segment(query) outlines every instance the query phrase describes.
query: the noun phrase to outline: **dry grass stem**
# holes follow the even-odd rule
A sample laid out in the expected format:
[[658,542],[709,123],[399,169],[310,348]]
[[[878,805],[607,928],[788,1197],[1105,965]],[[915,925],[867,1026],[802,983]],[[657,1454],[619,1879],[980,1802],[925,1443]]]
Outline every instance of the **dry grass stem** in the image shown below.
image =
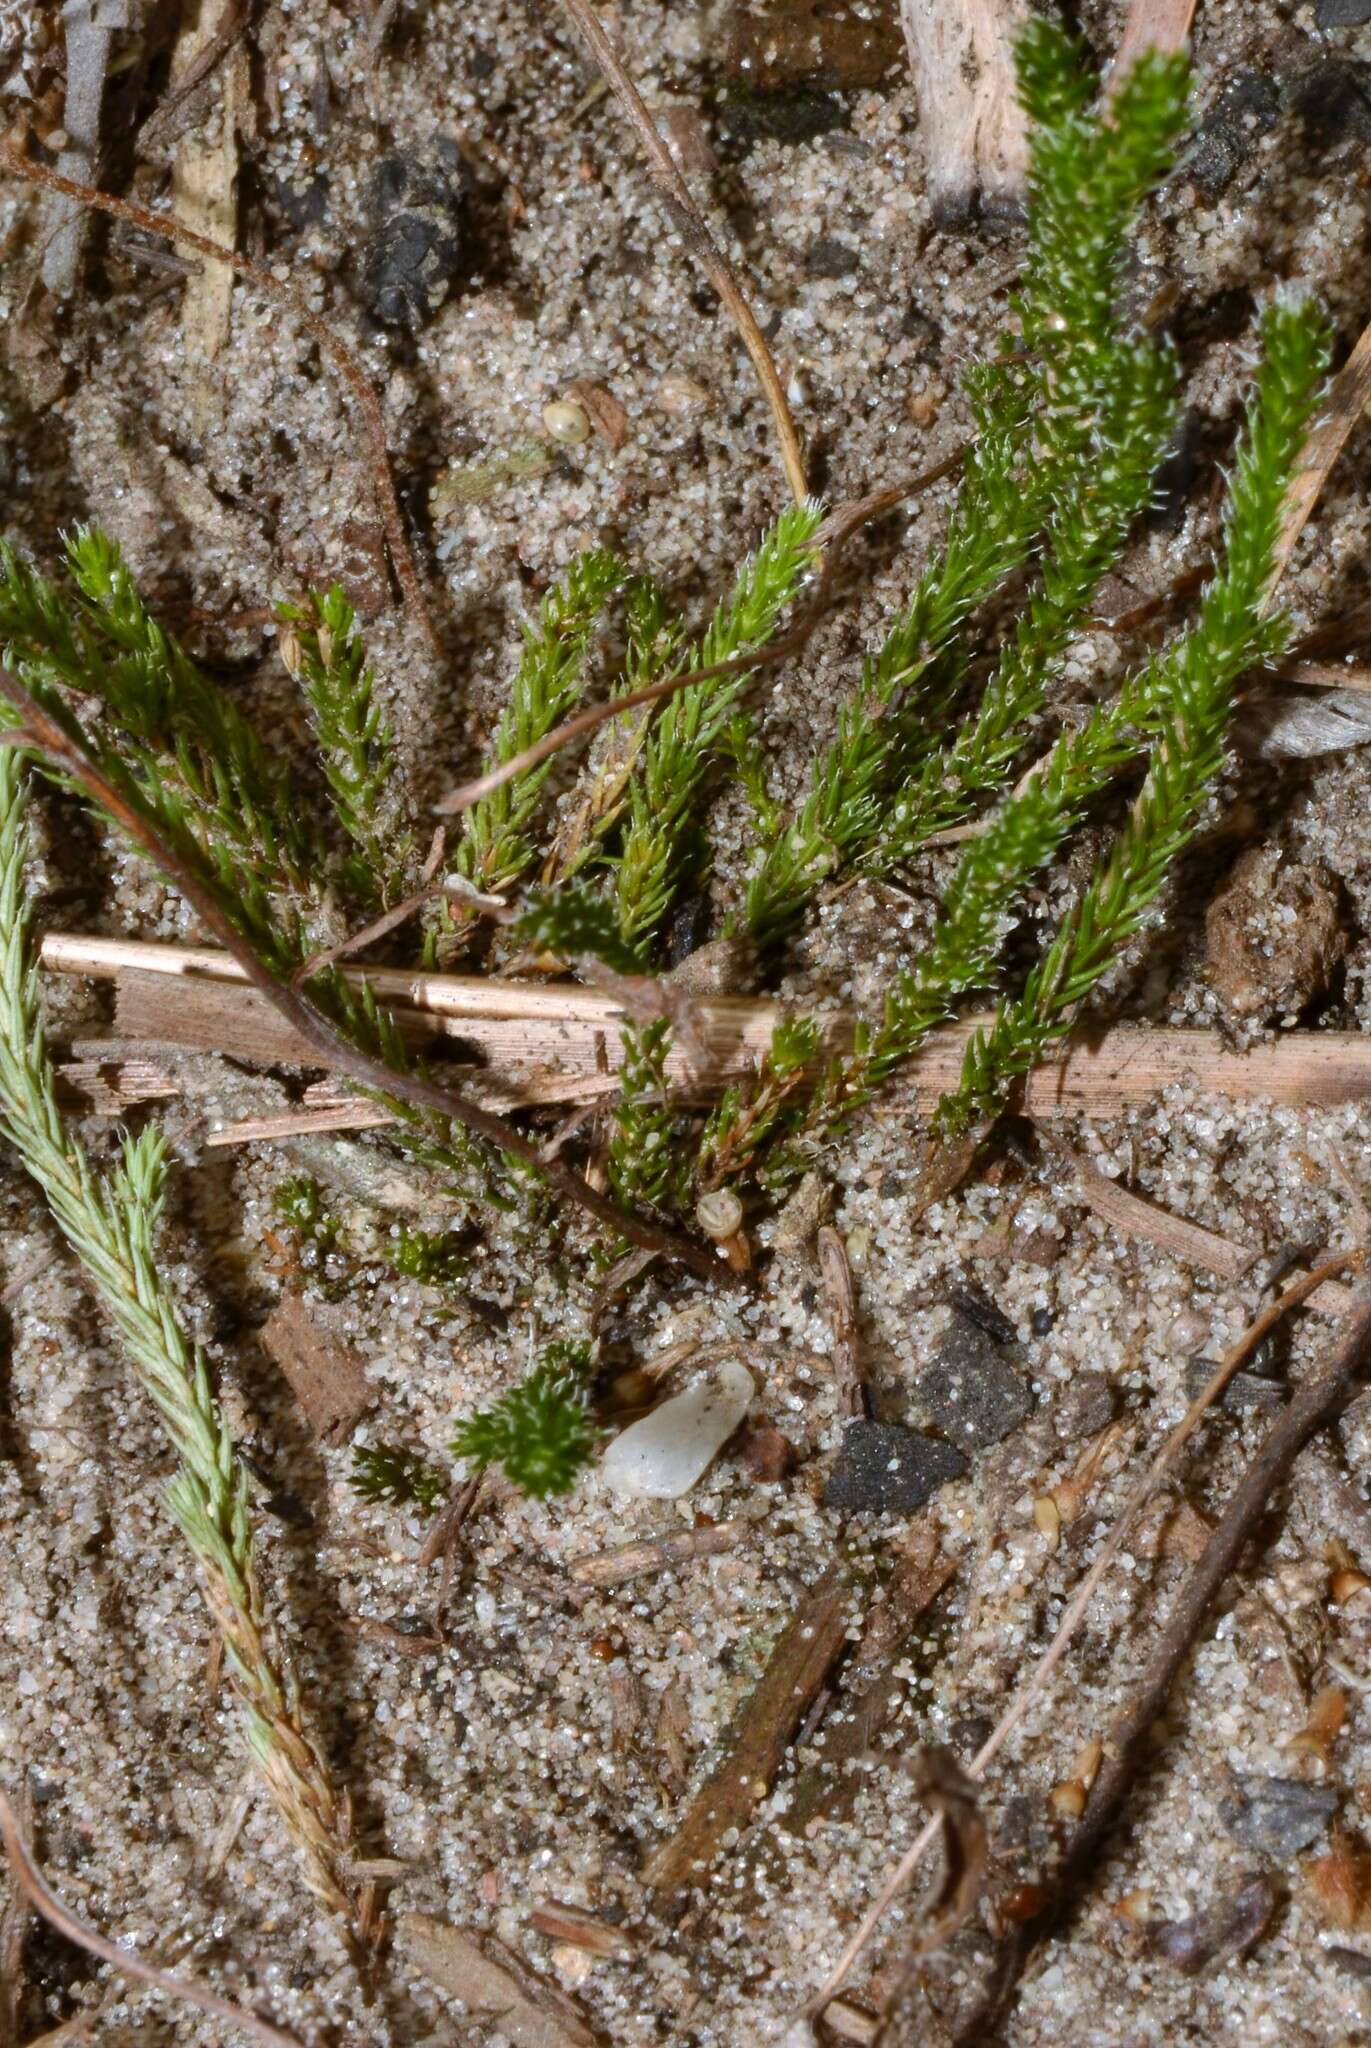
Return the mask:
[[809,495],[803,459],[789,404],[766,339],[637,88],[587,0],[563,0],[595,60],[619,102],[640,143],[671,216],[730,313],[753,364],[772,415],[786,477],[797,504]]
[[[1350,1250],[1328,1259],[1292,1283],[1240,1336],[1216,1369],[1207,1385],[1170,1433],[1112,1527],[1095,1560],[1073,1596],[1050,1643],[967,1768],[970,1777],[979,1779],[1045,1688],[1085,1616],[1097,1590],[1127,1538],[1186,1443],[1243,1362],[1278,1322],[1333,1274],[1363,1261],[1364,1253]],[[805,2008],[806,2017],[816,2016],[844,1984],[891,1903],[905,1890],[936,1837],[941,1820],[935,1814],[892,1869],[874,1901],[826,1979]],[[1364,1281],[1354,1293],[1353,1305],[1368,1296]]]
[[56,724],[10,671],[0,667],[0,692],[21,715],[23,742],[75,780],[173,882],[215,938],[231,954],[248,981],[324,1060],[363,1086],[435,1111],[543,1172],[558,1190],[616,1233],[677,1260],[709,1278],[716,1272],[715,1260],[681,1235],[624,1212],[594,1189],[566,1161],[541,1161],[538,1147],[504,1119],[416,1073],[401,1073],[354,1047],[305,999],[273,974],[222,911],[214,894],[179,858],[141,809],[134,809],[108,781],[86,750]]
[[303,2048],[297,2036],[222,1997],[194,1978],[172,1975],[143,1960],[136,1952],[106,1939],[71,1913],[48,1887],[38,1867],[8,1797],[0,1791],[0,1832],[14,1883],[24,1894],[35,1911],[70,1942],[125,1974],[158,1990],[178,2004],[188,2004],[229,2023],[269,2048]]

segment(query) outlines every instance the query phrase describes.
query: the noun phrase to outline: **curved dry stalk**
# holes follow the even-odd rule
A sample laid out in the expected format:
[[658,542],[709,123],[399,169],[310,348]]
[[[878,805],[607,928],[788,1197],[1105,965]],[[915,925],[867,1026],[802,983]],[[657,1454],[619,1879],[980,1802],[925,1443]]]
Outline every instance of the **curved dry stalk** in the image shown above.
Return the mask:
[[641,144],[655,180],[675,223],[696,255],[731,316],[753,364],[773,418],[787,480],[797,503],[803,503],[808,494],[803,460],[793,419],[769,346],[732,271],[714,239],[648,109],[588,0],[564,0],[594,59],[622,107]]
[[959,2029],[955,2048],[978,2048],[993,2036],[1032,1950],[1084,1874],[1115,1821],[1148,1732],[1154,1727],[1206,1614],[1269,1506],[1273,1490],[1287,1479],[1298,1454],[1314,1433],[1334,1417],[1356,1385],[1371,1345],[1371,1280],[1363,1278],[1353,1290],[1337,1350],[1299,1384],[1243,1475],[1193,1571],[1181,1589],[1135,1692],[1111,1725],[1102,1747],[1103,1763],[1089,1794],[1087,1807],[1058,1868],[1053,1898],[1039,1918],[1013,1928],[987,1996]]
[[173,851],[149,817],[111,785],[85,747],[56,723],[16,676],[0,665],[0,693],[19,713],[20,726],[0,735],[0,741],[29,748],[75,781],[170,879],[207,928],[239,964],[247,979],[285,1020],[332,1066],[363,1087],[433,1110],[500,1149],[539,1169],[555,1187],[597,1220],[635,1244],[685,1264],[705,1277],[717,1276],[718,1262],[692,1240],[624,1211],[596,1191],[575,1169],[559,1158],[544,1160],[540,1148],[506,1119],[419,1074],[400,1072],[363,1052],[337,1032],[315,1006],[274,975],[223,912],[216,897]]
[[14,1884],[23,1892],[36,1912],[69,1941],[123,1973],[149,1985],[181,2004],[190,2004],[237,2027],[269,2048],[303,2048],[298,2036],[221,1996],[194,1978],[174,1975],[146,1962],[137,1952],[117,1945],[82,1922],[50,1890],[25,1839],[9,1797],[0,1790],[0,1831]]
[[[1362,1266],[1367,1254],[1355,1249],[1331,1257],[1298,1278],[1248,1326],[1225,1355],[1205,1387],[1172,1430],[1113,1525],[1097,1557],[1069,1603],[1052,1640],[967,1768],[968,1777],[979,1779],[1038,1698],[1061,1661],[1114,1559],[1184,1446],[1240,1366],[1283,1317],[1333,1275],[1351,1265]],[[905,1890],[939,1832],[942,1816],[934,1814],[895,1865],[828,1977],[803,2010],[806,2018],[815,2017],[841,1989],[894,1899]]]
[[392,476],[381,401],[350,350],[293,290],[259,265],[171,216],[156,214],[140,206],[60,174],[23,156],[12,144],[0,143],[0,168],[170,242],[179,243],[230,267],[235,273],[289,307],[334,366],[359,408],[370,448],[373,485],[395,572],[410,614],[436,655],[441,651],[428,611]]
[[1332,381],[1323,413],[1310,430],[1287,494],[1282,524],[1274,552],[1274,574],[1266,601],[1268,610],[1298,540],[1351,433],[1371,400],[1371,323],[1363,331],[1344,365]]

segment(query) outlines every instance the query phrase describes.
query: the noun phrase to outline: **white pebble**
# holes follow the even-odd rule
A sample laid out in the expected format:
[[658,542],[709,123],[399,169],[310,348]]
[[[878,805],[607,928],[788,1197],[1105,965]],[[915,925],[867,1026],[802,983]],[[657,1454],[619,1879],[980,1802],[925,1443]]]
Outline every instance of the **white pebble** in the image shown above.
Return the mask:
[[630,1496],[669,1499],[680,1498],[695,1484],[748,1411],[755,1390],[751,1375],[742,1365],[730,1361],[714,1372],[699,1377],[683,1391],[622,1432],[604,1454],[600,1467],[603,1480],[613,1491]]

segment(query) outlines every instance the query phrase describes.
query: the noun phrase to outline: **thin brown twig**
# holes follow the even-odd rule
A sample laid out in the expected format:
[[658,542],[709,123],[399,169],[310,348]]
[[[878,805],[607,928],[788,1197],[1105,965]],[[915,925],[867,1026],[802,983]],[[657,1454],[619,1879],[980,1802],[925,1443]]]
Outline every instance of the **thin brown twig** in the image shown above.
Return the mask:
[[408,610],[436,655],[441,650],[429,613],[393,479],[380,399],[351,351],[289,285],[284,284],[263,267],[171,216],[156,214],[138,205],[62,175],[23,156],[12,144],[0,142],[0,168],[173,243],[180,243],[232,268],[235,273],[289,307],[332,363],[359,408],[369,446],[372,481],[395,572]]
[[[1205,1387],[1170,1433],[1115,1522],[1095,1560],[1068,1605],[1049,1645],[967,1768],[971,1777],[979,1780],[1046,1685],[1062,1659],[1108,1569],[1185,1444],[1239,1367],[1284,1315],[1308,1297],[1333,1274],[1365,1259],[1363,1252],[1351,1251],[1333,1256],[1299,1277],[1257,1316],[1228,1351]],[[814,2016],[840,1990],[893,1900],[906,1888],[937,1834],[939,1822],[936,1816],[922,1830],[895,1865],[831,1972],[805,2008],[806,2017]],[[1353,1302],[1365,1292],[1359,1288]]]
[[360,928],[334,944],[311,955],[293,974],[289,986],[296,991],[328,967],[355,955],[396,929],[445,886],[437,876],[437,870],[443,858],[446,840],[445,827],[439,826],[433,836],[429,852],[421,870],[421,886]]
[[1143,1742],[1161,1714],[1175,1679],[1216,1596],[1269,1507],[1273,1491],[1287,1479],[1296,1458],[1311,1436],[1339,1411],[1371,1351],[1371,1276],[1358,1282],[1334,1352],[1300,1384],[1243,1475],[1205,1549],[1172,1608],[1134,1695],[1112,1724],[1104,1748],[1104,1760],[1059,1871],[1053,1904],[1039,1919],[1016,1927],[1007,1945],[995,1981],[985,2001],[958,2033],[958,2048],[976,2048],[990,2036],[996,2016],[1005,2009],[1034,1946],[1066,1904],[1116,1820]]
[[463,812],[505,784],[535,767],[573,740],[639,706],[657,703],[696,683],[770,667],[790,658],[806,644],[826,610],[841,547],[859,527],[960,468],[967,450],[962,446],[946,459],[906,482],[836,508],[815,532],[815,545],[825,551],[815,598],[790,632],[767,647],[713,664],[680,671],[657,682],[580,711],[510,759],[459,786],[436,802],[435,811],[447,815]]
[[732,271],[711,232],[637,88],[588,0],[563,0],[594,59],[614,93],[638,139],[670,215],[701,264],[733,320],[753,364],[775,424],[783,467],[797,504],[809,495],[802,454],[789,405],[767,341]]
[[141,1956],[108,1940],[72,1914],[48,1887],[29,1847],[8,1797],[0,1790],[0,1832],[14,1883],[24,1892],[35,1910],[69,1941],[127,1975],[148,1984],[180,2003],[190,2004],[237,2027],[270,2048],[302,2048],[298,2037],[223,1997],[195,1979],[170,1974],[145,1961]]
[[420,1074],[400,1072],[371,1057],[341,1036],[313,1004],[274,975],[223,912],[215,896],[171,848],[143,809],[112,786],[83,745],[56,723],[11,671],[0,665],[0,692],[21,715],[21,731],[0,736],[34,749],[77,782],[170,879],[216,939],[233,956],[251,984],[324,1060],[359,1085],[431,1110],[541,1171],[555,1188],[617,1234],[712,1277],[720,1270],[716,1260],[689,1239],[619,1209],[562,1159],[542,1160],[539,1147],[507,1120]]

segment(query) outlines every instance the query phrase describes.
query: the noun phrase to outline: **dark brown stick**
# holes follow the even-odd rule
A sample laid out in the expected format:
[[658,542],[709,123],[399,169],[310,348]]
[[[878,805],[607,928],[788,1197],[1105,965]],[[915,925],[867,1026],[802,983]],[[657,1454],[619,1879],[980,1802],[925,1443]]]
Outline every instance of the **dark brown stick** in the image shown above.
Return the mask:
[[742,1709],[721,1762],[693,1798],[676,1832],[657,1849],[644,1868],[644,1880],[660,1901],[685,1892],[705,1879],[730,1830],[743,1827],[768,1786],[794,1733],[846,1641],[853,1586],[844,1563],[833,1565],[805,1595],[774,1649],[764,1675]]
[[1059,1871],[1056,1898],[1046,1914],[1014,1930],[1003,1952],[994,1985],[956,2037],[960,2048],[987,2041],[1007,2008],[1028,1958],[1053,1921],[1060,1918],[1118,1816],[1146,1736],[1163,1711],[1169,1691],[1218,1592],[1310,1437],[1338,1412],[1371,1348],[1371,1277],[1357,1282],[1332,1355],[1300,1384],[1241,1479],[1199,1561],[1176,1601],[1134,1696],[1112,1725],[1104,1749],[1104,1762]]
[[174,2000],[192,2005],[239,2028],[270,2048],[302,2048],[298,2037],[214,1992],[194,1978],[174,1976],[144,1961],[136,1952],[116,1945],[75,1917],[48,1887],[25,1840],[8,1797],[0,1791],[0,1831],[14,1884],[25,1894],[35,1910],[67,1939],[125,1974],[150,1985]]
[[628,1241],[662,1253],[711,1278],[719,1269],[717,1261],[692,1241],[619,1210],[561,1158],[543,1161],[540,1148],[504,1118],[419,1075],[398,1072],[349,1044],[308,1000],[275,976],[224,914],[213,894],[167,845],[153,821],[109,783],[82,744],[61,729],[10,670],[0,666],[0,692],[19,712],[23,732],[16,736],[74,779],[167,875],[221,945],[232,954],[250,982],[325,1062],[361,1085],[436,1112],[540,1170],[558,1190]]
[[755,368],[774,421],[787,480],[797,502],[803,502],[808,493],[802,455],[789,404],[765,338],[729,266],[712,235],[647,108],[588,0],[563,1],[636,134],[670,215],[701,264],[733,320]]
[[967,453],[964,446],[942,462],[905,483],[840,506],[827,517],[814,536],[814,548],[823,550],[823,565],[814,599],[791,631],[767,647],[706,666],[682,670],[658,682],[582,710],[507,761],[466,782],[439,800],[434,809],[441,814],[461,813],[509,781],[535,767],[576,738],[641,705],[659,702],[694,684],[720,677],[751,672],[787,660],[805,645],[825,612],[841,546],[857,529],[919,491],[957,471]]
[[373,484],[395,571],[409,612],[435,653],[441,652],[408,539],[391,471],[383,414],[379,398],[350,350],[296,293],[256,263],[169,216],[161,215],[53,171],[24,157],[10,144],[0,142],[0,168],[168,241],[182,244],[229,266],[239,275],[290,308],[332,363],[360,409],[370,449]]

